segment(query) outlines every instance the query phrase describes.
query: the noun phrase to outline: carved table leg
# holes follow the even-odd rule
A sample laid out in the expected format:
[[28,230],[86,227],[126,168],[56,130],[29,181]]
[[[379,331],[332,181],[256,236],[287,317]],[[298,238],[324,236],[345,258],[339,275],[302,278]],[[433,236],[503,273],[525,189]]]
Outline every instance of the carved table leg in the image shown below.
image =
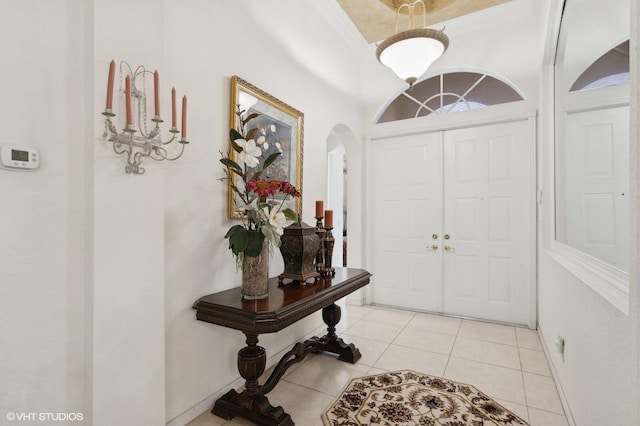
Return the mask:
[[355,363],[361,358],[361,354],[358,348],[357,349],[353,343],[347,344],[340,338],[338,338],[335,332],[335,327],[341,317],[341,308],[334,303],[323,309],[322,314],[324,322],[328,325],[328,334],[321,338],[311,338],[319,343],[317,352],[324,351],[334,353],[339,355],[339,360]]
[[288,426],[294,424],[289,414],[285,413],[281,406],[273,407],[261,391],[258,380],[266,368],[266,352],[264,348],[258,345],[258,334],[246,334],[246,340],[247,346],[238,352],[238,368],[241,376],[246,380],[245,389],[242,393],[238,394],[235,390],[231,390],[217,400],[211,412],[220,417],[229,420],[236,416],[244,417],[260,425],[267,425]]

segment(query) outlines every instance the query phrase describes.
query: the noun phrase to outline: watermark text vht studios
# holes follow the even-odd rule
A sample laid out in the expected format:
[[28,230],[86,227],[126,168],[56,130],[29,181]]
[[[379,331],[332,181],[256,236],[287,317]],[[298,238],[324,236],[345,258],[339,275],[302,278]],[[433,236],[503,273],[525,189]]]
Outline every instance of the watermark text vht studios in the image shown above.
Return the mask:
[[64,412],[8,412],[6,415],[6,420],[11,422],[30,421],[28,422],[40,421],[45,422],[68,421],[83,421],[84,418],[83,413]]

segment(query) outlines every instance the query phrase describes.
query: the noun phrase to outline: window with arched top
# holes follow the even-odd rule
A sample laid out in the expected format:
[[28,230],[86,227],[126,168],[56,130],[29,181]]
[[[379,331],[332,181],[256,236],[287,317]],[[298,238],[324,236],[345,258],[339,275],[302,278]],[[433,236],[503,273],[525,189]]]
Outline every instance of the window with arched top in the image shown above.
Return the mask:
[[629,70],[630,70],[629,57],[629,41],[627,40],[607,52],[590,65],[576,80],[569,91],[572,92],[628,84],[630,79]]
[[509,84],[486,74],[471,72],[452,72],[438,75],[416,84],[399,95],[394,99],[380,116],[376,123],[388,122],[425,116],[443,114],[480,108],[487,106],[523,100],[522,96]]

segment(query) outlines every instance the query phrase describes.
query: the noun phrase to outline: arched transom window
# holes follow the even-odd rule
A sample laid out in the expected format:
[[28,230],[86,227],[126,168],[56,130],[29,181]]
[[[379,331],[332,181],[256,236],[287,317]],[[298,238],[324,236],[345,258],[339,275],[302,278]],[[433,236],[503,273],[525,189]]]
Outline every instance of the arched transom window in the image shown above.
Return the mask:
[[435,76],[416,84],[399,95],[386,109],[379,118],[377,123],[413,118],[435,114],[442,114],[480,108],[487,106],[523,100],[522,96],[515,89],[505,82],[485,74],[470,72],[453,72]]
[[586,90],[625,84],[628,84],[630,79],[629,50],[629,41],[627,40],[607,52],[589,66],[578,78],[571,87],[570,92]]

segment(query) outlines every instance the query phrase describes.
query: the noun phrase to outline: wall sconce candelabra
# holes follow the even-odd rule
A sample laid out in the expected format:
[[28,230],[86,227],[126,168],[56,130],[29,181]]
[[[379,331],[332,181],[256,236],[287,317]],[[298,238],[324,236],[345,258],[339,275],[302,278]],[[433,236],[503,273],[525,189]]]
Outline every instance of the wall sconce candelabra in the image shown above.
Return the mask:
[[[187,99],[185,95],[182,100],[182,127],[179,131],[176,125],[176,90],[172,87],[172,122],[170,132],[171,137],[167,141],[162,140],[160,124],[164,122],[160,116],[159,75],[157,71],[152,73],[139,65],[134,72],[129,64],[124,61],[120,63],[120,82],[124,73],[124,90],[126,117],[126,124],[120,134],[111,119],[117,115],[113,111],[113,88],[115,72],[115,63],[112,59],[110,64],[107,88],[106,108],[102,114],[105,118],[105,130],[102,137],[113,143],[114,152],[119,155],[127,155],[126,173],[142,174],[146,171],[141,165],[142,158],[147,158],[157,161],[167,160],[172,161],[176,160],[183,155],[185,147],[189,142],[186,138],[187,122],[186,124]],[[148,126],[146,85],[146,76],[152,74],[154,82],[154,116],[150,119],[155,125],[149,131]],[[135,108],[136,125],[133,119],[134,113]],[[122,93],[122,86],[118,92]]]

